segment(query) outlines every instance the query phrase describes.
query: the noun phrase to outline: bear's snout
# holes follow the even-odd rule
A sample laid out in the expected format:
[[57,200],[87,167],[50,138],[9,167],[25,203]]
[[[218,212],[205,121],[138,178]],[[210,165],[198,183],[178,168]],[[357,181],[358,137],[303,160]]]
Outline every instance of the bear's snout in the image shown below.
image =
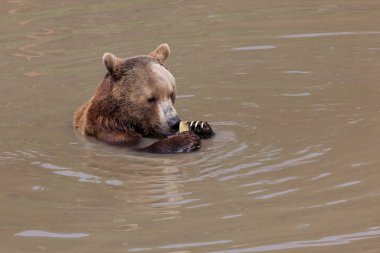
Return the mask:
[[175,132],[179,130],[180,119],[177,114],[176,116],[175,114],[175,117],[169,119],[168,122],[169,127],[174,131],[175,131]]
[[166,124],[167,131],[174,132],[178,131],[179,127],[180,119],[170,99],[159,104],[160,111],[161,111],[160,115],[162,115],[161,117],[161,121],[164,127]]
[[179,128],[180,119],[176,111],[172,105],[169,105],[164,108],[164,113],[167,123],[167,124],[172,131],[177,131]]

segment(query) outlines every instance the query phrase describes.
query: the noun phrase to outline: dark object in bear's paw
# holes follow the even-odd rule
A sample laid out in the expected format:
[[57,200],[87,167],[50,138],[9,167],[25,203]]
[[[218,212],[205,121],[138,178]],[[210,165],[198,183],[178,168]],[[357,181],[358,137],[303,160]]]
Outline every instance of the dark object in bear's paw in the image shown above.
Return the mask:
[[[185,121],[179,126],[183,129],[180,129],[180,132],[185,131],[189,131],[193,132],[198,135],[201,139],[206,139],[210,138],[215,135],[215,134],[208,122],[202,121],[191,121],[189,122]],[[184,125],[185,123],[185,127]],[[187,124],[187,128],[186,126]]]
[[201,145],[200,137],[196,134],[192,132],[186,131],[185,132],[179,133],[160,140],[145,148],[141,149],[141,150],[150,152],[155,153],[183,153],[195,151],[199,149]]

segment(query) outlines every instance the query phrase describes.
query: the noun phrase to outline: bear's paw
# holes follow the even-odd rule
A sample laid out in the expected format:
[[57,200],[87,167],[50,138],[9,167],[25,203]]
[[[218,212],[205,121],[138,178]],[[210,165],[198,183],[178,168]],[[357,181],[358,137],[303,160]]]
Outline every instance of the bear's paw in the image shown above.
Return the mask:
[[183,132],[188,131],[193,132],[198,135],[201,139],[206,139],[210,138],[215,135],[215,134],[208,122],[202,121],[189,121],[191,122],[185,121],[181,121],[180,124],[180,128],[179,132]]
[[191,152],[195,151],[199,149],[201,145],[200,137],[195,133],[188,131],[184,131],[186,132],[179,133],[160,140],[147,147],[141,150],[156,153],[184,153]]

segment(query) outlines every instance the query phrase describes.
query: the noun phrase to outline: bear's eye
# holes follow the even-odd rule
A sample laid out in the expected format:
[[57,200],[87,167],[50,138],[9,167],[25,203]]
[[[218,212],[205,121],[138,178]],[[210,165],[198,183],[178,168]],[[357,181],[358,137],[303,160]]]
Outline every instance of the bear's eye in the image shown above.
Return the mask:
[[156,102],[157,99],[156,98],[152,96],[153,97],[150,97],[146,100],[150,103],[152,103]]

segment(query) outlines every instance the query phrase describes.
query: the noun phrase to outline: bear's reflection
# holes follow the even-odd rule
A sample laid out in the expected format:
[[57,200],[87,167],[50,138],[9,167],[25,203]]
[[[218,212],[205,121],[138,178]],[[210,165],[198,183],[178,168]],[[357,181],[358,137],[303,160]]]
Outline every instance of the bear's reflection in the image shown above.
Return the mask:
[[[183,171],[178,164],[178,155],[171,155],[167,156],[143,154],[138,152],[134,152],[126,148],[115,147],[106,145],[95,140],[83,142],[85,151],[82,162],[81,167],[87,172],[91,170],[91,174],[95,174],[99,177],[102,184],[109,186],[107,190],[111,192],[116,201],[115,205],[121,210],[129,212],[142,212],[154,214],[164,214],[175,215],[179,213],[176,207],[192,201],[190,194],[186,190],[184,184]],[[187,163],[196,162],[197,158],[189,156],[184,157]]]

